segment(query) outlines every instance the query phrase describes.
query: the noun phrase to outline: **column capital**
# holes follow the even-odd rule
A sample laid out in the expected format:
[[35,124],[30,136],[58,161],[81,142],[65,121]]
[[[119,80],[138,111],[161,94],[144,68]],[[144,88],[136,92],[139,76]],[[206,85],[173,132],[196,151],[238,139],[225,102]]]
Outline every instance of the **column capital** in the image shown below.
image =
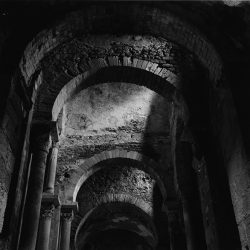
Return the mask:
[[58,196],[56,195],[49,194],[43,193],[41,208],[41,217],[46,218],[51,218],[53,215],[55,207],[59,206],[60,204],[60,202]]
[[73,211],[76,211],[78,208],[77,202],[73,202],[71,203],[63,204],[61,207],[61,221],[60,226],[61,224],[60,246],[60,250],[69,250],[70,248],[70,242],[71,226],[71,222],[73,218]]
[[78,204],[77,202],[74,202],[70,203],[61,205],[61,217],[66,220],[72,220],[73,218],[73,213],[77,211],[78,209]]
[[41,211],[40,213],[42,218],[52,218],[54,213],[55,205],[51,203],[42,203],[41,207]]
[[47,193],[43,193],[42,199],[42,203],[48,203],[52,204],[56,207],[60,205],[60,200],[58,196],[58,195]]
[[73,211],[69,211],[65,212],[61,212],[61,218],[64,220],[68,221],[72,221],[73,217]]

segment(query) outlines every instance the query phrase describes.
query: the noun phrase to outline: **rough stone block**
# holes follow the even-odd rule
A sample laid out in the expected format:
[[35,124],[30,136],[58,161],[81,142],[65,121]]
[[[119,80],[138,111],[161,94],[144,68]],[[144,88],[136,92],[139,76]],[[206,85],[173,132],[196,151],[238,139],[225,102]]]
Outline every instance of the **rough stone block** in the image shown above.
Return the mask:
[[129,57],[123,57],[123,66],[131,66],[132,62],[131,63],[131,58]]
[[141,68],[146,70],[147,66],[149,63],[149,61],[143,60],[143,63]]
[[135,154],[135,155],[133,159],[134,159],[138,161],[144,160],[143,159],[143,155],[139,153]]
[[113,151],[108,151],[107,154],[108,152],[109,159],[113,158]]
[[100,154],[96,154],[95,157],[96,161],[99,162],[104,160],[101,153]]
[[154,74],[158,75],[162,69],[163,68],[158,67],[154,72]]
[[128,152],[125,150],[121,150],[119,153],[119,157],[122,158],[126,158]]
[[149,69],[150,72],[154,73],[158,66],[158,64],[157,63],[153,63]]
[[133,62],[131,66],[136,67],[137,67],[137,64],[138,60],[139,59],[135,58],[134,57]]
[[139,59],[137,62],[136,68],[137,67],[138,68],[142,68],[143,63],[144,61]]
[[120,150],[119,149],[115,149],[114,152],[114,157],[117,158],[119,157],[119,154]]
[[105,152],[101,152],[100,155],[100,160],[102,161],[107,159],[107,154],[106,156]]
[[120,59],[116,56],[112,56],[114,57],[108,57],[108,61],[110,66],[119,66],[120,65],[119,60]]

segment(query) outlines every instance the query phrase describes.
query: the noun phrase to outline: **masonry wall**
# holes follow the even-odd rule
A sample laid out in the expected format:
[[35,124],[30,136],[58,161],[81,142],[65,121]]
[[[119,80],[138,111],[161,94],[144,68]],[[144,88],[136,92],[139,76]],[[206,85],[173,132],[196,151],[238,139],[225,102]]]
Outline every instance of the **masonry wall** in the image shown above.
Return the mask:
[[[23,143],[25,127],[24,122],[27,116],[26,104],[21,93],[18,89],[18,84],[14,87],[12,86],[8,96],[5,108],[3,111],[3,116],[0,125],[0,197],[0,249],[9,249],[10,245],[9,245],[13,235],[18,225],[18,220],[22,195],[22,190],[18,190],[19,193],[16,193],[16,185],[18,177],[21,157],[21,152]],[[20,177],[25,178],[22,174]]]
[[144,87],[132,84],[120,83],[109,83],[91,87],[81,92],[73,99],[65,105],[62,125],[61,137],[60,142],[57,173],[57,184],[63,184],[78,167],[84,163],[85,159],[103,151],[112,150],[116,148],[131,151],[142,152],[152,158],[161,161],[163,165],[167,168],[169,164],[170,151],[169,136],[169,112],[170,106],[168,101],[161,96],[150,90]]

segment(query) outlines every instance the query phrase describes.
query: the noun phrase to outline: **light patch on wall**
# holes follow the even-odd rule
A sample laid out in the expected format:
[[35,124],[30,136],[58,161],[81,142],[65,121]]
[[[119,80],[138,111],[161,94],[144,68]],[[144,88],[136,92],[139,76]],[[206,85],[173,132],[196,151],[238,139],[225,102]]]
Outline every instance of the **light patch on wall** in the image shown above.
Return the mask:
[[7,191],[5,189],[4,185],[1,184],[0,187],[0,232],[2,231],[4,219],[4,215],[7,203]]
[[72,100],[67,103],[65,107],[66,118],[64,135],[97,135],[114,133],[118,130],[120,131],[127,130],[132,130],[139,133],[146,129],[157,131],[167,131],[168,125],[168,120],[165,118],[168,105],[167,101],[162,97],[146,87],[140,86],[134,84],[120,83],[106,83],[91,87],[81,92]]
[[229,6],[237,6],[242,3],[244,2],[247,3],[247,2],[250,3],[248,1],[236,0],[223,0],[224,3]]

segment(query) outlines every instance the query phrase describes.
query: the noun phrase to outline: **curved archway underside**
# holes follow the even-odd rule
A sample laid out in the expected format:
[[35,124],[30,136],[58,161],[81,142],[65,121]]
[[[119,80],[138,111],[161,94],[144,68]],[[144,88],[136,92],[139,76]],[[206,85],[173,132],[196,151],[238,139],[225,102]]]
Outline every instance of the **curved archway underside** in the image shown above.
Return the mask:
[[[208,69],[211,77],[215,82],[221,77],[222,66],[218,55],[213,47],[209,42],[198,30],[167,11],[149,7],[145,5],[138,5],[118,5],[92,6],[84,10],[74,12],[67,16],[65,20],[56,25],[51,29],[40,32],[34,40],[30,43],[26,49],[25,54],[20,64],[20,68],[27,82],[29,82],[30,78],[38,68],[41,60],[51,51],[59,45],[67,42],[77,35],[84,35],[93,33],[106,34],[149,34],[158,37],[162,37],[187,48],[189,51],[193,52]],[[138,20],[138,14],[141,18]]]
[[157,243],[157,234],[156,229],[152,220],[144,211],[137,207],[128,203],[124,202],[112,202],[108,203],[102,204],[94,208],[87,214],[83,218],[77,217],[73,222],[73,235],[76,249],[81,249],[88,242],[89,238],[94,238],[98,237],[96,234],[110,230],[114,230],[115,233],[118,230],[124,230],[132,232],[136,234],[143,239],[149,246],[154,248]]
[[81,90],[92,85],[108,82],[126,82],[135,84],[145,86],[162,95],[171,101],[183,102],[175,89],[181,88],[182,73],[189,73],[194,70],[196,61],[191,54],[184,50],[180,47],[171,43],[164,39],[155,38],[150,36],[141,36],[137,39],[136,37],[131,35],[121,36],[94,36],[92,35],[81,38],[76,38],[70,42],[56,47],[41,63],[41,71],[40,76],[41,85],[39,89],[35,109],[35,119],[56,119],[64,103]]

